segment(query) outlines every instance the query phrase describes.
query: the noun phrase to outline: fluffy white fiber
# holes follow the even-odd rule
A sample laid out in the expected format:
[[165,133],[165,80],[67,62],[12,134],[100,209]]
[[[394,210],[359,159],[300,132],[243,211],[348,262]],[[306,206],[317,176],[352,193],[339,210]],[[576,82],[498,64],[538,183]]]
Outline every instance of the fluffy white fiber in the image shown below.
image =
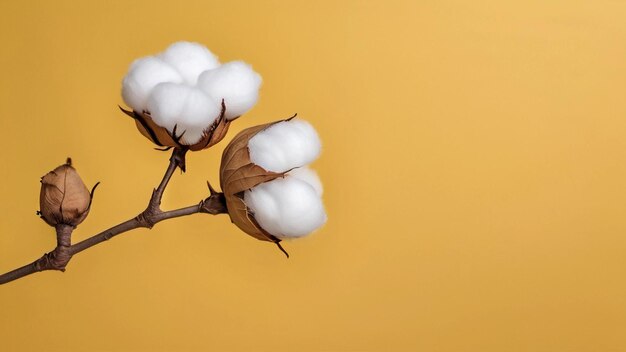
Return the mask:
[[258,185],[244,193],[244,201],[253,214],[259,225],[270,234],[282,239],[300,237],[308,234],[320,227],[326,222],[327,217],[319,194],[315,187],[304,180],[293,176],[288,176]]
[[178,42],[169,46],[164,52],[159,55],[159,58],[173,67],[180,73],[187,84],[196,85],[198,78],[202,72],[216,68],[220,65],[217,57],[201,44],[189,42]]
[[319,138],[314,128],[307,122],[302,120],[294,119],[295,120],[281,122],[273,125],[257,134],[249,140],[248,145],[251,161],[268,171],[279,172],[284,172],[310,163],[316,159],[320,153],[321,145]]
[[158,84],[164,82],[172,82],[179,83],[183,81],[182,76],[171,66],[156,57],[150,56],[136,60],[132,63],[129,71],[123,80],[122,87],[122,96],[125,103],[136,111],[140,112],[146,110],[149,96],[153,88]]
[[318,195],[318,196],[322,196],[323,192],[323,187],[321,182],[316,172],[306,166],[300,167],[293,170],[286,174],[290,177],[293,177],[301,180],[307,183],[313,187]]
[[154,88],[148,102],[147,106],[155,123],[167,129],[172,133],[174,132],[174,126],[176,126],[176,135],[179,136],[184,132],[181,141],[185,144],[190,145],[198,142],[203,135],[205,129],[209,127],[216,119],[219,115],[221,111],[221,106],[199,89],[188,85],[175,83],[161,83]]
[[251,66],[242,61],[233,61],[220,66],[212,70],[203,72],[198,79],[198,86],[210,95],[220,102],[224,98],[226,109],[225,119],[231,119],[236,118],[251,109],[256,103],[258,99],[258,93],[262,80],[260,76],[253,70]]
[[[220,113],[222,98],[226,106],[225,118],[232,119],[241,115],[249,110],[256,104],[261,78],[249,65],[241,61],[236,61],[220,65],[217,57],[201,44],[188,42],[178,42],[171,45],[160,54],[139,59],[132,63],[122,83],[122,95],[124,102],[134,110],[140,112],[149,111],[157,124],[170,130],[178,123],[177,133],[181,133],[181,128],[186,127],[183,143],[190,144],[201,137],[202,132],[198,124],[207,122],[203,129],[208,127]],[[167,85],[159,90],[155,89],[160,83],[173,83],[182,85]],[[215,106],[219,108],[218,115],[213,114]],[[199,89],[205,92],[201,95]],[[207,102],[206,96],[212,102]]]

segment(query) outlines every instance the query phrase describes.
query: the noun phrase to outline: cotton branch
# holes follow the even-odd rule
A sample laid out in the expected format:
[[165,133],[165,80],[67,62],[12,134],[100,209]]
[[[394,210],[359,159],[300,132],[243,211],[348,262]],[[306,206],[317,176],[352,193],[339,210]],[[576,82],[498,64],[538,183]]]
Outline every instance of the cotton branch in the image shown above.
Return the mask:
[[223,193],[217,192],[209,186],[210,196],[197,204],[174,210],[165,211],[161,209],[162,196],[175,170],[179,167],[184,173],[186,152],[206,149],[221,141],[225,137],[231,123],[252,108],[258,100],[262,78],[250,65],[240,60],[221,64],[215,55],[200,43],[176,42],[159,54],[147,56],[134,61],[122,81],[122,97],[129,110],[119,107],[128,116],[141,134],[163,150],[173,149],[168,167],[160,183],[153,191],[145,210],[135,217],[75,244],[71,244],[71,232],[88,216],[93,196],[69,161],[43,176],[40,197],[40,216],[57,231],[57,247],[34,262],[0,276],[0,285],[43,270],[56,270],[63,271],[74,255],[118,235],[137,228],[150,228],[164,220],[199,213],[219,214],[228,213],[232,222],[244,232],[256,239],[275,243],[284,254],[289,256],[279,243],[284,239],[297,238],[307,235],[322,226],[328,220],[322,201],[322,185],[316,173],[306,167],[319,156],[321,145],[316,131],[309,123],[291,118],[247,128],[235,136],[224,151],[220,168],[220,182]]
[[55,226],[57,234],[57,245],[55,249],[35,261],[0,276],[0,285],[40,271],[49,270],[65,271],[66,266],[74,255],[120,234],[139,228],[152,228],[155,224],[168,219],[200,213],[206,213],[215,215],[227,212],[223,193],[217,192],[209,187],[211,193],[209,197],[203,200],[199,204],[168,211],[162,211],[160,205],[164,191],[176,168],[184,169],[186,149],[174,148],[169,164],[161,183],[153,192],[147,208],[135,217],[75,244],[71,246],[71,234],[74,227],[67,225],[59,225]]

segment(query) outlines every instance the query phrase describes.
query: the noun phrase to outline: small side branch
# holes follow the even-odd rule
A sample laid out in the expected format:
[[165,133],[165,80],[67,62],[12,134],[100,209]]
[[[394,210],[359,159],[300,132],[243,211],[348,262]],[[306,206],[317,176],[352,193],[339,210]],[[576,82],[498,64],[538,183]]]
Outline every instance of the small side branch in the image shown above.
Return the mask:
[[[137,228],[146,227],[143,221],[139,220],[140,216],[133,218],[84,240],[73,245],[70,250],[72,255],[79,253],[93,246],[108,240],[118,235]],[[144,215],[144,218],[147,218],[150,223],[154,224],[169,219],[195,214],[201,212],[201,206],[205,201],[199,204],[169,211],[160,211],[159,213],[151,215]]]
[[125,232],[138,228],[151,228],[157,223],[169,219],[200,213],[206,213],[215,215],[227,213],[224,195],[210,188],[211,192],[210,196],[198,204],[174,210],[164,211],[160,209],[161,200],[166,187],[174,172],[179,166],[184,172],[185,156],[186,151],[177,148],[173,151],[169,165],[160,184],[153,192],[147,208],[137,216],[90,237],[71,246],[71,234],[73,227],[66,225],[60,225],[56,226],[57,234],[57,245],[55,249],[33,262],[6,273],[0,276],[0,285],[37,272],[48,270],[55,270],[64,271],[66,266],[74,255]]
[[162,197],[166,187],[170,180],[176,168],[180,168],[184,173],[186,169],[186,165],[185,158],[188,149],[184,149],[174,148],[171,156],[169,160],[169,164],[161,182],[153,194],[153,198],[156,196],[156,199],[154,200],[160,204]]

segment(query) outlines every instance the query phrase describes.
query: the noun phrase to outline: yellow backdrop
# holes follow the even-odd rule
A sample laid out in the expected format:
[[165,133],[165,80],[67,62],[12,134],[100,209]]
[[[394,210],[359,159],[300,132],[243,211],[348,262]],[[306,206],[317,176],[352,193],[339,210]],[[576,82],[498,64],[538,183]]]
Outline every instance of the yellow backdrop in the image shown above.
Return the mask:
[[163,50],[171,41],[188,40],[204,43],[224,60],[245,59],[264,77],[260,103],[237,122],[225,140],[213,149],[188,156],[188,174],[176,174],[165,195],[164,206],[169,209],[192,204],[207,196],[206,179],[218,185],[218,162],[225,144],[239,129],[297,114],[315,124],[324,142],[322,157],[314,164],[325,184],[329,223],[312,237],[285,244],[292,257],[288,260],[273,246],[244,235],[223,216],[198,215],[161,223],[152,230],[135,230],[74,257],[66,273],[43,272],[0,287],[0,349],[4,351],[166,351],[183,350],[286,351],[626,351],[626,3],[621,1],[159,1],[5,1],[0,2],[0,122],[2,157],[0,197],[0,272],[30,262],[54,246],[54,232],[34,215],[38,207],[39,177],[71,156],[88,185],[101,181],[89,219],[74,233],[75,242],[139,213],[167,165],[167,153],[157,152],[120,111],[120,81],[133,59]]

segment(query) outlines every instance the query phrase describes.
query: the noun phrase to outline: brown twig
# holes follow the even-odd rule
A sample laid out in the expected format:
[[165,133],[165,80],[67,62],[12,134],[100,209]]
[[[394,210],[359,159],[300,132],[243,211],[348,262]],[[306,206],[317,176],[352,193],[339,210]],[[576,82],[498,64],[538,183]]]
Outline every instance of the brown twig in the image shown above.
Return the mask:
[[4,274],[0,276],[0,285],[37,272],[48,270],[55,270],[64,271],[72,256],[122,233],[138,228],[151,228],[157,223],[168,219],[200,213],[206,213],[215,215],[227,212],[223,193],[217,192],[210,187],[210,196],[196,205],[169,211],[162,211],[160,205],[164,191],[175,170],[179,167],[184,171],[186,149],[175,148],[170,159],[170,163],[160,184],[153,192],[147,208],[137,216],[71,246],[71,233],[73,229],[70,225],[56,225],[57,237],[57,245],[55,249],[33,262]]

